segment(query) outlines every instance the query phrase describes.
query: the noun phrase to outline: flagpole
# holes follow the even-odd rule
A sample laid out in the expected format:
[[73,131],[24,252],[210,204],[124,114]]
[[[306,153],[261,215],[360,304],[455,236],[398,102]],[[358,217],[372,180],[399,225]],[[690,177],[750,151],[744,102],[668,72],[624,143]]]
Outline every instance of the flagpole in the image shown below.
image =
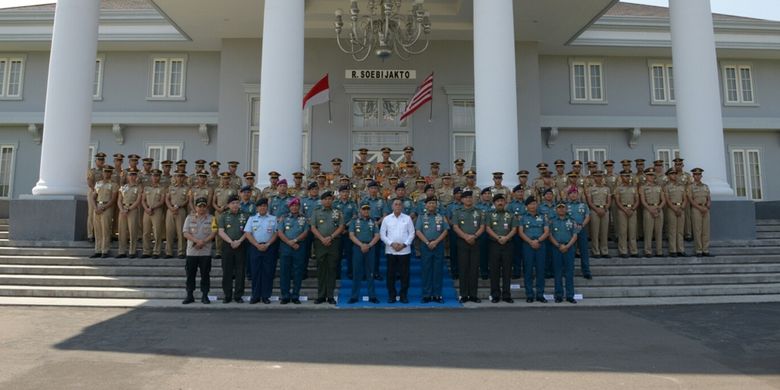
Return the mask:
[[328,123],[331,124],[333,123],[332,114],[331,103],[331,99],[329,99],[328,102],[328,108],[329,118]]

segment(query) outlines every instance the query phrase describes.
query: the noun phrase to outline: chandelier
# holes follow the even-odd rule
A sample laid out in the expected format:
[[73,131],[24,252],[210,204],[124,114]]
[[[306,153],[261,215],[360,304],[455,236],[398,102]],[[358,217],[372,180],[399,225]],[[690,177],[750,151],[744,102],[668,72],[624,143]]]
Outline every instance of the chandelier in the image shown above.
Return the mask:
[[[368,0],[368,15],[362,15],[358,5],[358,0],[351,0],[349,15],[351,21],[348,38],[342,38],[341,33],[344,25],[342,17],[343,12],[340,8],[335,11],[335,29],[338,46],[343,52],[352,56],[355,61],[361,62],[367,59],[372,52],[379,58],[384,60],[395,53],[403,60],[407,60],[410,56],[420,54],[428,48],[431,29],[429,14],[423,7],[423,0],[414,0],[409,14],[401,14],[402,0]],[[346,44],[341,40],[348,41]]]

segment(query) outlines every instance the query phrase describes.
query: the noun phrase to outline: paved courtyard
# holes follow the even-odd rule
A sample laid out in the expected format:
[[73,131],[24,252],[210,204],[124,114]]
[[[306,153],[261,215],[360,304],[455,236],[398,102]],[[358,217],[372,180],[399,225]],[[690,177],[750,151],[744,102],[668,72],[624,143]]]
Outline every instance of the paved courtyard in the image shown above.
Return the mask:
[[600,308],[481,310],[378,310],[368,311],[214,310],[0,307],[0,389],[380,389],[384,388],[469,389],[520,388],[549,389],[780,389],[780,303],[754,304]]

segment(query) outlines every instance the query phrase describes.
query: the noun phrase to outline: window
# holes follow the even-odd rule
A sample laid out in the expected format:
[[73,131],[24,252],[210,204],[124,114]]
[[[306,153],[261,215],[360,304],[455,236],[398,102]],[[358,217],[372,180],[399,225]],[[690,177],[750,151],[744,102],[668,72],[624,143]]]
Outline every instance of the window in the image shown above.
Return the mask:
[[[259,156],[260,150],[259,139],[260,99],[257,95],[249,97],[250,104],[249,105],[250,116],[249,123],[250,131],[249,154],[250,168],[257,174],[259,174]],[[303,113],[302,154],[302,159],[301,163],[302,167],[308,167],[309,162],[310,148],[309,136],[311,127],[312,108],[308,107]]]
[[476,169],[476,138],[474,133],[453,133],[453,155],[454,159],[464,159],[465,161],[464,167],[467,169]]
[[95,67],[95,77],[93,85],[93,100],[102,100],[102,80],[103,78],[105,57],[101,55],[96,58]]
[[474,131],[475,127],[475,104],[474,99],[459,99],[451,101],[451,128],[454,130],[463,130]]
[[737,197],[750,200],[762,200],[763,196],[759,149],[731,149],[732,162],[733,184]]
[[0,198],[9,199],[12,194],[13,172],[14,169],[15,145],[0,145]]
[[570,61],[571,73],[571,95],[573,103],[605,103],[603,68],[602,62],[597,60],[578,60]]
[[22,56],[14,56],[4,57],[0,56],[0,99],[14,100],[18,100],[22,98],[24,71],[24,66],[25,58]]
[[607,158],[607,149],[603,147],[597,147],[593,148],[585,147],[575,147],[574,152],[574,157],[579,160],[585,163],[589,161],[595,161],[599,164],[602,164]]
[[671,63],[651,62],[649,65],[651,81],[651,98],[652,104],[672,104],[675,102],[674,79],[673,67]]
[[88,150],[87,165],[87,169],[89,169],[94,168],[95,164],[94,162],[95,158],[96,150],[96,146],[94,145],[89,145]]
[[352,100],[353,111],[352,123],[353,125],[353,130],[399,130],[407,128],[407,123],[400,122],[400,117],[406,107],[407,101],[403,99],[391,98],[356,98]]
[[723,66],[723,93],[725,104],[729,105],[750,104],[754,104],[755,100],[752,76],[752,66],[744,64],[727,64]]
[[679,149],[675,148],[667,147],[669,148],[660,148],[656,150],[656,160],[663,160],[663,167],[664,171],[668,170],[672,165],[672,160],[680,157],[680,153]]
[[161,161],[167,160],[171,160],[175,162],[181,159],[181,152],[183,148],[183,143],[163,143],[159,144],[146,144],[147,156],[154,159],[154,168],[160,168]]
[[175,57],[153,57],[151,63],[151,77],[150,94],[149,98],[154,99],[165,99],[182,100],[185,98],[186,62],[186,56]]

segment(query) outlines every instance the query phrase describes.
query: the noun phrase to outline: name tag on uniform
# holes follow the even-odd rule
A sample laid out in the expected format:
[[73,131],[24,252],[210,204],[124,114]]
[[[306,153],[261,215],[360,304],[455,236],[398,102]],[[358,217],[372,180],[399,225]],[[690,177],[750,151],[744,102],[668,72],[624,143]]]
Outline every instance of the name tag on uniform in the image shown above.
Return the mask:
[[233,226],[229,224],[228,225],[227,223],[226,228],[230,228]]
[[355,231],[356,233],[360,233],[362,231],[358,228],[356,228]]
[[441,225],[436,225],[436,230],[437,232],[441,231]]

